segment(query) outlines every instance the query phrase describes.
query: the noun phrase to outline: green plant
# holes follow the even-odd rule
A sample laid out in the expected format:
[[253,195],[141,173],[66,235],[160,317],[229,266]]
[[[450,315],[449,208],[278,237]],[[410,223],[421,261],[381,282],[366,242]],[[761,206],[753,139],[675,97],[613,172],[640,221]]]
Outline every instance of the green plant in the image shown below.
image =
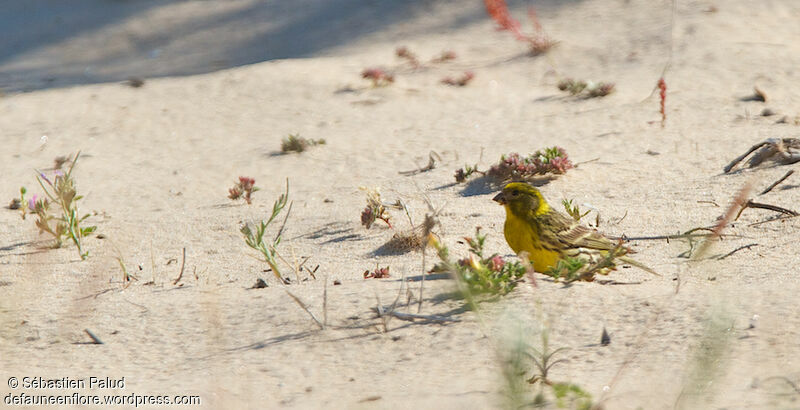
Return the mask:
[[554,146],[537,151],[524,157],[517,153],[511,153],[507,155],[502,155],[499,162],[491,166],[488,171],[481,171],[475,166],[456,170],[455,176],[456,182],[464,182],[470,176],[476,173],[490,177],[499,182],[514,180],[519,180],[562,174],[574,167],[564,149]]
[[560,408],[569,408],[579,410],[589,410],[593,408],[592,398],[590,394],[577,385],[569,383],[553,383],[550,387],[556,399],[556,405]]
[[456,170],[455,175],[456,182],[460,183],[466,181],[472,174],[477,173],[482,174],[480,175],[485,175],[485,172],[478,170],[477,164],[472,166],[466,164],[465,167]]
[[551,351],[549,344],[549,329],[545,328],[541,331],[541,350],[528,345],[528,349],[533,353],[527,353],[528,357],[532,360],[538,372],[527,381],[532,384],[540,382],[546,385],[550,385],[554,384],[548,378],[549,370],[556,364],[565,361],[565,359],[553,360],[553,357],[562,352],[569,350],[568,348],[562,347]]
[[[502,340],[502,344],[498,348],[498,357],[501,364],[500,368],[504,383],[503,394],[505,401],[503,408],[514,409],[526,408],[531,402],[531,390],[530,385],[525,376],[529,371],[529,345],[527,335],[522,331],[521,322],[516,317],[513,323],[515,328],[512,334]],[[534,405],[543,405],[543,397],[533,400]]]
[[591,211],[587,211],[582,214],[578,205],[573,203],[571,199],[570,200],[564,199],[562,203],[568,215],[570,215],[576,221],[580,221],[584,216],[588,215]]
[[579,279],[581,269],[586,265],[586,261],[579,258],[572,257],[568,257],[559,260],[556,266],[551,268],[546,272],[544,274],[557,280],[562,279],[566,282],[571,282]]
[[615,268],[614,259],[625,254],[624,250],[620,241],[616,247],[608,251],[597,261],[591,261],[583,259],[579,257],[566,257],[559,260],[555,266],[547,270],[544,274],[551,277],[556,280],[562,280],[566,283],[582,280],[583,281],[593,281],[596,274],[604,274]]
[[[557,356],[570,349],[563,347],[551,350],[549,339],[549,328],[543,324],[540,332],[541,344],[540,348],[536,348],[529,341],[531,336],[515,321],[515,329],[505,340],[505,346],[500,352],[502,374],[505,382],[505,388],[506,408],[547,407],[553,400],[557,408],[565,408],[587,410],[592,408],[592,396],[575,383],[554,382],[549,377],[549,373],[554,366],[565,361],[565,359],[558,359]],[[531,362],[533,366],[533,377],[525,378],[531,370]],[[539,384],[537,392],[532,391],[531,385]]]
[[584,98],[604,97],[612,93],[615,87],[614,83],[598,82],[575,80],[569,78],[560,81],[557,85],[558,89],[569,93],[574,96],[581,96]]
[[466,290],[470,295],[485,293],[503,295],[509,293],[523,277],[527,271],[524,265],[518,261],[508,262],[496,253],[486,258],[483,253],[486,235],[482,235],[478,226],[474,238],[464,238],[469,247],[470,255],[456,262],[452,262],[449,256],[449,249],[437,240],[432,240],[431,243],[437,251],[440,262],[434,266],[433,271],[450,273],[459,281],[466,285]]
[[24,187],[20,187],[20,198],[13,198],[8,207],[9,209],[14,210],[19,209],[21,212],[21,216],[23,220],[26,218],[26,213],[27,207],[23,205],[25,202],[25,194],[27,193],[27,189],[23,186]]
[[289,183],[287,179],[285,193],[281,194],[278,199],[274,202],[272,214],[266,222],[262,220],[259,224],[252,227],[246,223],[240,230],[244,236],[246,244],[250,247],[260,252],[271,269],[276,278],[282,283],[286,283],[280,272],[277,262],[278,253],[277,248],[281,241],[281,235],[283,228],[281,228],[272,242],[268,244],[264,242],[264,238],[267,228],[280,213],[287,203],[289,195]]
[[281,151],[285,153],[290,152],[297,152],[299,153],[304,151],[312,146],[327,144],[324,139],[313,140],[315,139],[309,139],[302,137],[298,134],[290,134],[288,137],[283,139],[281,143]]
[[710,400],[716,394],[718,387],[718,379],[725,374],[726,367],[730,364],[731,358],[730,350],[735,334],[734,321],[726,306],[722,304],[714,304],[711,308],[703,325],[703,329],[697,345],[693,349],[692,356],[689,361],[683,387],[673,407],[677,409],[690,408],[699,408],[701,399]]
[[[82,261],[88,257],[88,251],[84,252],[81,240],[95,231],[97,226],[80,227],[81,222],[90,216],[89,213],[79,218],[77,202],[84,197],[77,194],[72,173],[80,155],[79,151],[73,160],[68,172],[64,173],[57,170],[52,181],[43,173],[38,171],[37,181],[47,197],[41,198],[34,194],[28,201],[28,209],[37,216],[36,225],[41,232],[46,232],[52,235],[55,241],[54,245],[56,248],[62,245],[64,237],[71,239],[76,246]],[[56,204],[59,209],[60,216],[51,214],[51,204]],[[24,196],[25,189],[21,188],[21,192]]]

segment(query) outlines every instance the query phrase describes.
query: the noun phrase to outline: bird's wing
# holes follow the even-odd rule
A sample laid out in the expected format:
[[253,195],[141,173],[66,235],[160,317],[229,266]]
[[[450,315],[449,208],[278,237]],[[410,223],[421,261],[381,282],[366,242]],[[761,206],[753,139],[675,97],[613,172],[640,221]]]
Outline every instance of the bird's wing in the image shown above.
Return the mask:
[[[543,224],[548,224],[554,228],[551,233],[544,229],[540,229],[542,236],[550,235],[542,240],[543,243],[561,243],[565,249],[585,248],[606,251],[619,250],[613,252],[615,258],[623,262],[637,267],[655,275],[660,276],[657,272],[645,265],[625,255],[634,251],[627,247],[623,247],[594,230],[588,228],[582,225],[577,221],[555,211],[552,211],[547,214],[541,216]],[[566,254],[570,254],[567,250]]]
[[547,219],[543,223],[548,224],[554,228],[552,233],[548,233],[542,232],[542,235],[550,234],[554,236],[553,239],[561,243],[567,248],[587,248],[601,250],[611,250],[617,247],[617,244],[596,231],[588,228],[576,221],[561,214],[556,211],[552,211],[545,215],[540,216]]

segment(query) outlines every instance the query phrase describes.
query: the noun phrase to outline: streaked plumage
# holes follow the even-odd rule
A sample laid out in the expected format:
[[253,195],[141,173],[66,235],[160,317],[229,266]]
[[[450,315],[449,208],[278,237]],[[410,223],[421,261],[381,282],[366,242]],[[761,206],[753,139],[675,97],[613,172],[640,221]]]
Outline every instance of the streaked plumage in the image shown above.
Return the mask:
[[[620,261],[637,267],[653,274],[658,274],[648,267],[630,258],[626,255],[633,252],[630,248],[624,247],[552,208],[536,188],[526,183],[516,182],[509,184],[493,199],[504,206],[506,211],[506,219],[504,227],[504,235],[509,246],[517,253],[527,251],[536,271],[545,272],[556,266],[559,260],[570,257],[577,258],[587,262],[587,266],[595,265],[606,259],[610,259],[610,266],[600,270],[596,273],[606,274],[615,267],[614,261]],[[609,252],[615,253],[609,258]]]

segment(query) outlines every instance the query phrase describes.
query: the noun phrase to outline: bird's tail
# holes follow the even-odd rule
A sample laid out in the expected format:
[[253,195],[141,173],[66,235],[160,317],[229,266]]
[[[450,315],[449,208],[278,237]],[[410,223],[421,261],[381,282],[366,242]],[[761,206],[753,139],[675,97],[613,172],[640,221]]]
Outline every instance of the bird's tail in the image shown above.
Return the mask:
[[627,256],[623,255],[617,257],[618,260],[623,262],[634,266],[657,276],[662,276],[652,269],[645,265]]

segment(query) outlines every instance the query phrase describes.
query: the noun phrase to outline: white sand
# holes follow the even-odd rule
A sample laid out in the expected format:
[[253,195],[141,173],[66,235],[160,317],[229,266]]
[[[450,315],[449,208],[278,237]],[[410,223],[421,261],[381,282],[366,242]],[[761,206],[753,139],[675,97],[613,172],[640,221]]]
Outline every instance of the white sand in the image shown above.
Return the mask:
[[[538,288],[526,283],[499,301],[482,304],[481,316],[462,310],[463,302],[446,296],[456,288],[450,279],[426,281],[422,314],[450,315],[461,322],[445,325],[389,321],[387,334],[373,312],[377,294],[385,305],[395,300],[402,275],[417,277],[422,273],[422,254],[375,254],[393,233],[380,223],[366,231],[358,220],[365,201],[359,186],[380,187],[385,200],[404,199],[417,222],[427,212],[426,196],[441,212],[441,237],[456,256],[467,252],[457,241],[483,226],[489,252],[511,253],[502,238],[503,210],[490,200],[494,192],[475,193],[452,183],[454,169],[476,161],[484,169],[505,152],[531,152],[554,144],[565,148],[574,162],[587,162],[541,189],[555,207],[566,197],[600,210],[602,232],[632,237],[671,234],[715,223],[739,188],[752,181],[755,194],[792,168],[785,166],[723,176],[722,166],[764,138],[798,136],[794,118],[800,111],[796,69],[800,64],[800,5],[790,1],[679,2],[670,40],[670,5],[643,1],[591,0],[539,6],[540,21],[559,45],[546,55],[530,58],[508,32],[497,32],[478,2],[449,1],[407,7],[356,4],[331,22],[322,17],[336,9],[321,2],[305,2],[310,32],[298,42],[296,55],[269,42],[247,41],[268,33],[286,10],[253,2],[172,2],[95,25],[59,42],[36,44],[0,64],[6,96],[0,97],[1,191],[8,202],[23,184],[38,193],[34,170],[52,167],[53,157],[83,151],[75,173],[83,211],[98,213],[88,219],[106,239],[86,238],[90,257],[81,263],[73,245],[52,251],[30,217],[23,222],[15,211],[0,211],[0,395],[35,391],[7,388],[7,377],[126,377],[125,394],[200,395],[205,408],[486,408],[502,406],[503,381],[497,353],[512,324],[530,330],[529,341],[536,346],[542,322],[548,325],[552,347],[571,347],[550,378],[578,384],[609,409],[670,408],[680,399],[688,408],[790,408],[797,397],[780,377],[800,383],[800,320],[797,316],[797,219],[748,226],[775,213],[749,209],[725,232],[740,235],[715,245],[710,253],[722,255],[749,243],[759,244],[725,258],[692,262],[677,256],[688,248],[686,241],[632,241],[638,259],[662,273],[658,278],[634,269],[621,269],[607,277],[623,284],[577,283],[567,287],[539,276]],[[324,280],[328,278],[328,329],[322,332],[284,291],[240,236],[241,223],[266,218],[288,177],[293,205],[279,250],[290,262],[310,257],[305,266],[319,266],[315,279],[287,286],[321,318]],[[686,388],[709,317],[725,319],[730,329],[715,341],[725,354],[712,364],[713,384],[698,398]],[[372,89],[359,75],[364,67],[401,67],[392,52],[403,44],[426,60],[449,48],[459,55],[455,61],[418,70],[401,69],[393,86]],[[616,83],[616,92],[606,98],[585,100],[564,96],[555,86],[560,76]],[[227,200],[227,190],[240,175],[252,176],[260,188],[251,206]],[[799,193],[795,176],[757,201],[797,209]],[[299,155],[275,155],[289,132],[328,141]],[[657,95],[648,97],[669,59],[666,127],[660,128]],[[425,164],[430,150],[444,158],[434,170],[412,177],[397,174]],[[475,71],[475,80],[463,89],[441,85],[440,78]],[[129,5],[122,2],[85,8],[91,22]],[[211,71],[227,51],[223,67],[288,56],[292,57],[192,76],[150,77]],[[392,279],[363,280],[362,272],[389,265]],[[768,95],[767,103],[739,101],[756,85]],[[120,81],[132,75],[145,77],[145,86],[134,88],[101,79]],[[118,257],[139,280],[124,288]],[[379,19],[362,32],[349,27],[360,19]],[[184,246],[187,258],[181,286],[171,284],[179,273]],[[611,345],[598,346],[603,326],[611,333]],[[88,328],[106,344],[86,345]],[[408,227],[404,214],[392,211],[396,226]],[[40,72],[57,77],[52,87],[36,77]],[[271,287],[248,290],[259,276]],[[528,26],[523,6],[513,11]],[[760,117],[765,106],[780,115]],[[153,35],[152,44],[141,41],[142,32]],[[95,76],[81,74],[89,63]],[[789,124],[774,124],[788,114]],[[419,298],[418,281],[410,289]]]

